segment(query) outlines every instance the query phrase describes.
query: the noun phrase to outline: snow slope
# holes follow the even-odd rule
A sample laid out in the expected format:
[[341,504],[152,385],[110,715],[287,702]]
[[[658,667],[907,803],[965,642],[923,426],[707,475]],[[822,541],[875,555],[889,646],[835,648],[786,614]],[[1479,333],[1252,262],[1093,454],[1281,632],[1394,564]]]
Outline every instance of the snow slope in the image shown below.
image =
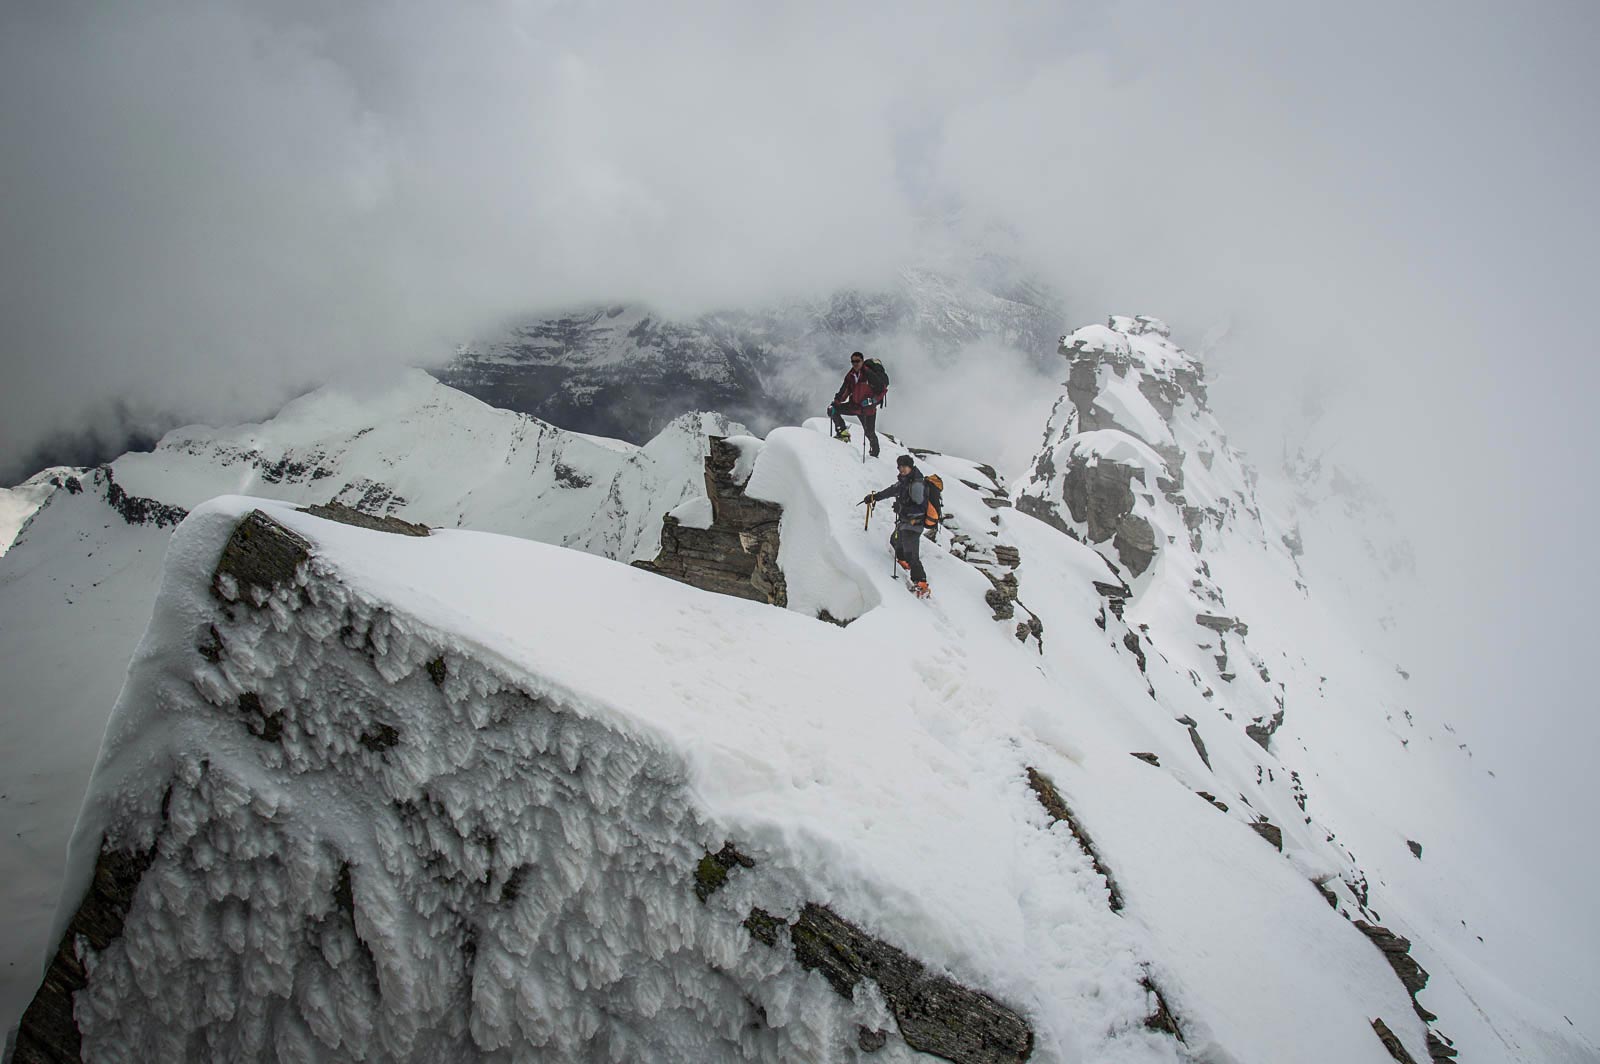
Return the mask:
[[[345,528],[250,499],[222,499],[194,513],[174,542],[155,619],[115,712],[73,853],[80,883],[105,829],[120,847],[160,846],[119,943],[100,956],[80,1013],[86,1059],[154,1058],[292,1044],[299,1059],[466,1059],[498,1049],[576,1059],[855,1059],[854,1024],[885,1022],[870,993],[848,1005],[740,927],[751,904],[785,915],[814,900],[1023,1011],[1035,1028],[1035,1060],[1388,1060],[1369,1023],[1382,1016],[1419,1057],[1424,1033],[1382,955],[1325,904],[1294,861],[1128,749],[1152,749],[1189,772],[1179,734],[1132,662],[1094,624],[1096,556],[1026,518],[1001,520],[1055,565],[1025,592],[1047,622],[1041,649],[992,620],[981,572],[931,548],[932,603],[914,601],[882,566],[881,532],[862,531],[849,501],[885,474],[809,429],[774,432],[756,462],[748,490],[785,506],[785,552],[833,554],[831,572],[789,576],[809,599],[838,598],[847,583],[872,608],[844,631],[797,613],[726,599],[556,548],[462,532],[416,540]],[[292,594],[226,623],[210,594],[210,571],[236,521],[257,505],[313,543],[304,606]],[[1025,783],[1030,765],[1053,778],[1094,835],[1127,903],[1121,915],[1066,825],[1052,825]],[[702,907],[693,894],[693,862],[730,838],[756,862]],[[341,946],[281,933],[306,921],[328,926],[343,868],[349,868],[355,937],[328,929]],[[286,720],[277,742],[253,737],[237,701],[247,691]],[[1186,1043],[1149,1028],[1151,978],[1180,1017]],[[221,661],[196,655],[193,628],[211,617],[220,629]],[[380,754],[356,741],[382,721],[399,737]],[[407,802],[436,806],[410,834],[400,810]],[[449,678],[436,688],[426,666],[442,652]],[[976,499],[957,487],[951,508],[972,513]],[[520,867],[524,877],[508,904],[504,886]],[[477,927],[472,951],[463,952],[462,926]],[[852,654],[873,668],[837,669]],[[911,1059],[892,1034],[890,1059]],[[450,888],[482,879],[488,892]]]
[[432,525],[461,524],[558,543],[622,559],[653,553],[662,514],[685,499],[703,495],[704,434],[740,431],[717,415],[686,415],[643,447],[568,433],[528,417],[491,408],[414,371],[386,389],[361,393],[330,387],[300,398],[267,423],[224,429],[192,427],[174,431],[150,453],[129,453],[101,470],[46,470],[8,495],[39,501],[0,567],[0,714],[8,735],[0,750],[0,967],[0,1026],[11,1028],[37,985],[36,958],[44,948],[67,840],[105,725],[155,597],[166,540],[185,511],[216,495],[238,491],[303,503],[335,501]]
[[[1595,1053],[1566,1014],[1580,1015],[1589,988],[1555,981],[1526,963],[1530,951],[1515,900],[1481,887],[1480,866],[1498,847],[1480,814],[1497,800],[1492,758],[1475,757],[1440,707],[1424,706],[1408,689],[1406,602],[1413,594],[1410,546],[1393,534],[1380,505],[1332,467],[1301,455],[1290,463],[1293,491],[1273,494],[1232,446],[1207,407],[1203,369],[1155,319],[1118,317],[1062,338],[1070,375],[1031,468],[1012,494],[1018,505],[1099,550],[1130,581],[1125,616],[1162,664],[1183,678],[1173,687],[1151,676],[1156,698],[1198,722],[1218,774],[1233,778],[1217,795],[1236,794],[1281,826],[1312,872],[1328,879],[1344,912],[1403,934],[1431,980],[1421,999],[1468,1059],[1593,1060]],[[1231,771],[1215,756],[1218,730],[1255,739]]]
[[59,486],[63,478],[82,472],[68,467],[52,467],[41,471],[13,488],[0,488],[0,557],[9,550],[17,535],[28,520]]
[[[830,441],[821,421],[739,441],[747,494],[779,504],[788,611],[711,595],[571,550],[463,531],[412,540],[328,523],[274,504],[229,497],[200,507],[174,540],[155,617],[115,712],[73,853],[81,884],[104,828],[119,847],[162,843],[123,940],[102,955],[79,1018],[94,1059],[257,1055],[270,1042],[295,1059],[855,1060],[858,1025],[891,1033],[877,1059],[915,1060],[870,982],[849,1003],[740,926],[753,906],[789,920],[816,902],[1028,1017],[1036,1060],[1389,1061],[1371,1023],[1380,1017],[1417,1061],[1429,1059],[1428,1030],[1390,963],[1356,921],[1400,933],[1430,978],[1415,999],[1467,1060],[1596,1061],[1600,1054],[1568,1018],[1583,1002],[1512,978],[1504,941],[1482,931],[1512,907],[1475,887],[1474,869],[1495,852],[1471,816],[1490,776],[1439,717],[1409,703],[1397,642],[1353,622],[1395,612],[1365,597],[1389,579],[1322,581],[1321,541],[1359,542],[1357,519],[1323,497],[1271,498],[1207,411],[1202,367],[1152,319],[1119,318],[1065,338],[1071,376],[1032,468],[1009,493],[990,469],[949,455],[922,454],[923,467],[944,477],[952,522],[924,551],[935,598],[917,603],[890,574],[882,513],[863,531],[857,499],[893,479],[893,467]],[[236,521],[257,505],[312,543],[304,590],[262,610],[222,611],[207,589],[218,553]],[[754,861],[701,904],[694,867],[729,840]],[[642,496],[696,524],[711,519],[694,492],[669,490]],[[1027,770],[1053,780],[1078,829],[1045,812]],[[495,479],[460,513],[497,515]],[[294,476],[310,481],[318,461],[303,447]],[[1169,1008],[1183,1039],[1151,1025]],[[202,471],[195,494],[227,487]],[[434,483],[419,463],[413,493]]]

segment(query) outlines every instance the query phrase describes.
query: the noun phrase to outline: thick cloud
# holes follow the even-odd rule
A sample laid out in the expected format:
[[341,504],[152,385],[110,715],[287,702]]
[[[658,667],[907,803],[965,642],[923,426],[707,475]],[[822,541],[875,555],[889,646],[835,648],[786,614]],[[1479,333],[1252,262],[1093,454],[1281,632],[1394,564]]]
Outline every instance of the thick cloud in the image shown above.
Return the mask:
[[[1594,638],[1592,418],[1597,346],[1586,317],[1596,286],[1594,5],[1212,3],[672,5],[641,3],[51,3],[17,0],[0,13],[0,480],[22,476],[34,447],[62,433],[261,415],[322,378],[432,360],[515,313],[591,300],[644,300],[672,313],[748,304],[881,281],[899,267],[998,239],[1067,297],[1075,317],[1147,312],[1168,318],[1186,342],[1228,325],[1214,358],[1216,404],[1264,464],[1301,425],[1304,394],[1318,390],[1337,456],[1380,485],[1416,539],[1436,611],[1429,669],[1512,778],[1503,817],[1530,824],[1559,804],[1585,808],[1579,752],[1600,741],[1591,680],[1567,655]],[[962,447],[985,416],[1018,430],[987,453],[1024,454],[1039,427],[1015,411],[1029,388],[985,389],[976,361],[962,369],[959,404],[922,403]],[[1576,871],[1550,886],[1597,927]]]

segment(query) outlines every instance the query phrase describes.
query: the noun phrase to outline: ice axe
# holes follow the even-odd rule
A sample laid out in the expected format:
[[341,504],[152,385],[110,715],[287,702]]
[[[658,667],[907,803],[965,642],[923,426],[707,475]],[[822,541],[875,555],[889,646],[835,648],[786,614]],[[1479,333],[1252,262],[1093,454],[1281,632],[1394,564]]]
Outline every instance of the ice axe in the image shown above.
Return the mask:
[[870,520],[875,504],[875,499],[870,498],[865,502],[866,510],[864,526],[864,531],[870,530]]

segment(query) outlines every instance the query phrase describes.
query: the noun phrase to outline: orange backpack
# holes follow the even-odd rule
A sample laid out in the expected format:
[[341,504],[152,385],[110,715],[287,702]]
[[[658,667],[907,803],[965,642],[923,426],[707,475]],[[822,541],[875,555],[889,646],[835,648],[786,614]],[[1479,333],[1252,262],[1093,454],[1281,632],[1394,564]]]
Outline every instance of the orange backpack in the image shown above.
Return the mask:
[[925,484],[926,510],[925,523],[927,527],[937,527],[942,516],[942,493],[943,485],[942,478],[936,474],[926,474],[923,479]]

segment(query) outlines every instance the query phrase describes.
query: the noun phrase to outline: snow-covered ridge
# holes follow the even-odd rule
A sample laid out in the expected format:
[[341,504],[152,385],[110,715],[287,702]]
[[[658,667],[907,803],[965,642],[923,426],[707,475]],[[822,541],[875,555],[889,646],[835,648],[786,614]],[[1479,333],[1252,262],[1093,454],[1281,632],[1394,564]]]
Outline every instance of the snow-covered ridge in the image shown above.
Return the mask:
[[[990,579],[971,561],[929,545],[932,604],[912,600],[881,565],[883,529],[865,531],[851,502],[889,473],[808,428],[770,435],[744,489],[782,507],[790,611],[703,593],[619,565],[534,544],[456,532],[415,540],[336,526],[268,504],[230,499],[198,509],[174,542],[157,616],[116,713],[74,854],[81,875],[98,851],[101,827],[114,847],[156,854],[133,899],[122,938],[99,955],[80,1012],[87,1060],[129,1045],[160,1055],[218,1046],[245,1052],[273,1037],[308,1059],[333,1059],[359,1045],[379,1059],[473,1058],[505,1046],[599,1059],[857,1059],[864,1028],[887,1036],[884,1059],[911,1059],[891,1009],[869,980],[848,1005],[818,973],[753,933],[752,910],[800,926],[813,902],[1028,1017],[1037,1060],[1388,1060],[1370,1021],[1381,1017],[1418,1059],[1427,1051],[1406,993],[1379,951],[1312,888],[1333,861],[1319,839],[1289,823],[1293,798],[1254,781],[1257,746],[1205,719],[1175,726],[1174,710],[1201,697],[1102,608],[1107,566],[1095,553],[964,483],[965,463],[929,454],[923,464],[946,475],[950,508],[966,521],[992,523],[1020,556],[1021,595],[1045,623],[1039,646],[994,621]],[[226,540],[255,506],[303,537],[312,557],[271,597],[211,576]],[[746,857],[701,904],[692,869],[729,840]],[[1249,827],[1257,815],[1197,798],[1205,784],[1280,818],[1286,857]],[[1095,842],[1098,860],[1038,800],[1029,770],[1048,780]],[[808,616],[821,604],[847,615],[850,601],[865,607],[844,630]],[[161,1003],[191,996],[214,1004],[179,1014]],[[1123,908],[1114,912],[1101,868],[1115,876]],[[1209,768],[1192,739],[1205,730]]]
[[0,565],[0,658],[8,735],[0,761],[0,868],[0,1026],[12,1027],[35,987],[34,960],[45,947],[48,917],[58,895],[63,854],[109,711],[149,616],[168,536],[187,511],[217,495],[240,491],[297,503],[340,502],[434,527],[460,524],[568,545],[624,560],[655,551],[662,513],[702,493],[706,433],[737,433],[741,427],[717,415],[685,415],[644,447],[569,433],[516,413],[493,409],[416,371],[381,389],[327,388],[298,399],[266,423],[217,429],[196,426],[171,432],[151,453],[128,454],[100,470],[47,470],[25,485],[32,512]]
[[[917,451],[923,469],[943,475],[952,523],[923,551],[936,597],[920,604],[890,574],[882,514],[865,530],[857,501],[894,471],[830,440],[821,422],[733,440],[705,464],[771,518],[786,609],[714,596],[575,552],[458,531],[413,540],[334,525],[271,503],[230,499],[198,508],[175,540],[158,613],[114,719],[74,858],[80,876],[96,859],[100,826],[136,871],[121,944],[100,945],[80,1024],[96,1046],[244,1054],[268,1037],[303,1058],[798,1059],[914,1059],[894,976],[807,963],[814,934],[886,943],[925,977],[968,989],[1026,1020],[1035,1060],[1389,1061],[1386,1036],[1417,1060],[1444,1058],[1446,1033],[1467,1059],[1594,1060],[1594,1048],[1498,977],[1496,944],[1476,937],[1471,877],[1488,841],[1437,802],[1483,777],[1428,714],[1407,712],[1404,676],[1332,616],[1292,531],[1204,410],[1200,369],[1149,319],[1113,319],[1062,398],[1075,409],[1126,382],[1172,436],[1136,421],[1129,397],[1090,409],[1091,428],[1052,424],[1043,455],[1069,472],[1028,478],[1009,495],[993,469],[948,455]],[[306,561],[267,599],[212,575],[240,520],[257,507],[305,541]],[[715,497],[671,510],[685,527],[716,531]],[[1148,523],[1148,537],[1117,536],[1130,513]]]

